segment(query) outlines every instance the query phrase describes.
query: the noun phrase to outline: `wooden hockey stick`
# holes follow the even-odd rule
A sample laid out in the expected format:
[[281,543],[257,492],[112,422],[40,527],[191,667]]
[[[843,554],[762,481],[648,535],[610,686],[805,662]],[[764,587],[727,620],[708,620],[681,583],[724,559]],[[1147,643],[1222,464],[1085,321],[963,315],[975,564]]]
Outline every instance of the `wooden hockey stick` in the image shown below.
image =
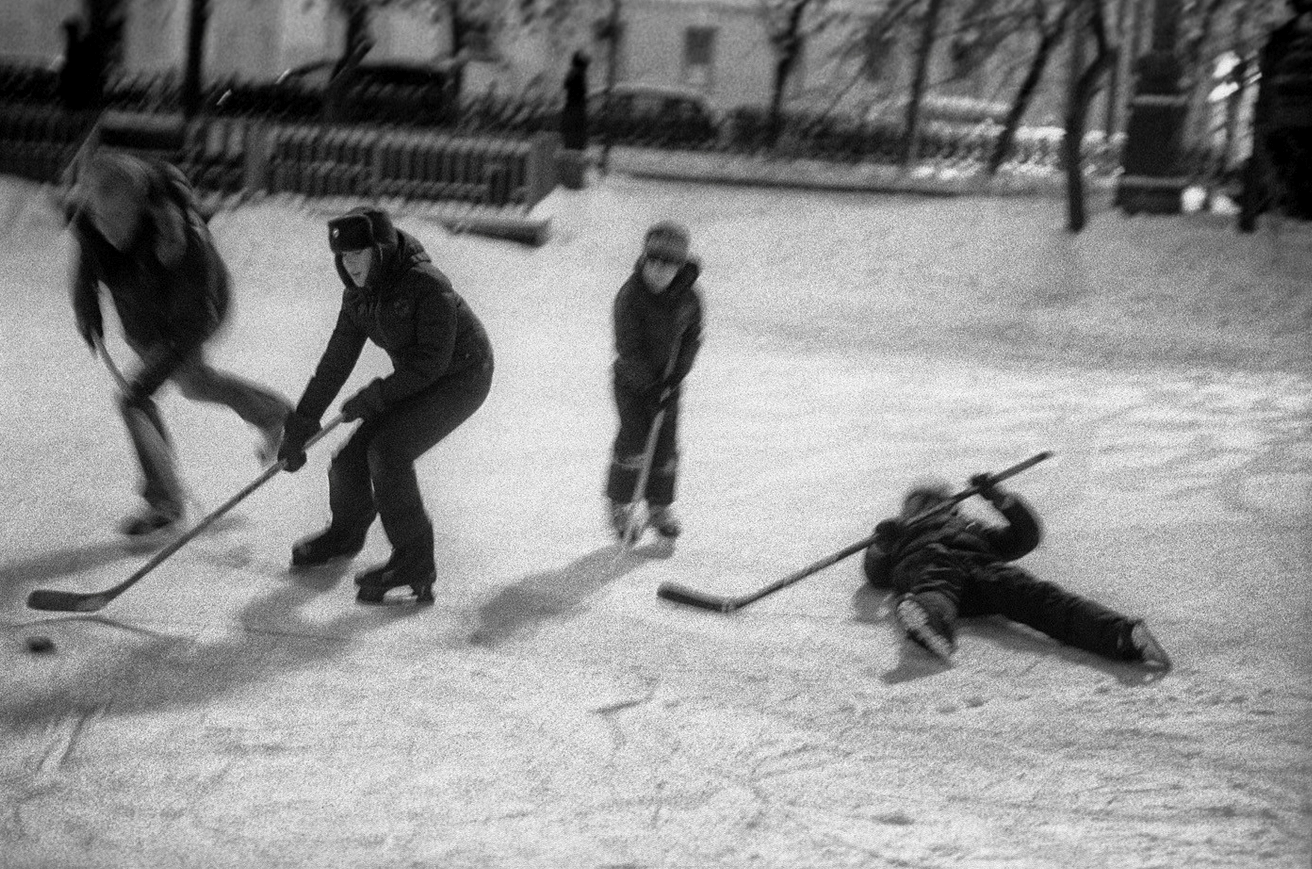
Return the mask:
[[[869,547],[876,540],[873,534],[782,578],[756,591],[737,597],[712,595],[669,582],[662,583],[657,590],[658,597],[672,602],[723,613],[730,613],[791,585]],[[915,524],[947,510],[981,491],[977,486],[971,486],[954,495],[948,500],[908,520],[908,524]],[[990,476],[991,482],[998,482],[1020,473],[1051,456],[1052,452],[1044,451]]]
[[[120,583],[103,591],[82,593],[57,590],[35,590],[29,594],[26,604],[29,608],[39,610],[88,613],[97,611],[135,584],[207,528],[219,518],[284,469],[287,460],[279,460],[268,467],[254,480],[175,540],[157,553],[143,566]],[[339,414],[305,442],[306,450],[344,421],[344,417]]]

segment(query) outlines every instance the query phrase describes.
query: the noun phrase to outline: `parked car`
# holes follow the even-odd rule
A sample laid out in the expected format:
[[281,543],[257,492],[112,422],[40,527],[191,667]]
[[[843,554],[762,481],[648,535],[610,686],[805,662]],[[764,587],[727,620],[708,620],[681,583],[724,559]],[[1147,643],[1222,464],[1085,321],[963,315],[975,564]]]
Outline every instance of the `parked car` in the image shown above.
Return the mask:
[[[455,65],[401,60],[370,60],[366,58],[355,68],[343,100],[343,115],[346,120],[416,124],[436,124],[453,120],[457,108]],[[330,58],[310,62],[284,71],[275,81],[276,86],[289,87],[326,96],[341,59]]]
[[717,120],[701,92],[686,88],[635,83],[616,84],[608,91],[604,88],[593,91],[589,98],[591,134],[595,141],[609,135],[612,142],[622,144],[694,147],[708,144],[716,139],[718,132]]

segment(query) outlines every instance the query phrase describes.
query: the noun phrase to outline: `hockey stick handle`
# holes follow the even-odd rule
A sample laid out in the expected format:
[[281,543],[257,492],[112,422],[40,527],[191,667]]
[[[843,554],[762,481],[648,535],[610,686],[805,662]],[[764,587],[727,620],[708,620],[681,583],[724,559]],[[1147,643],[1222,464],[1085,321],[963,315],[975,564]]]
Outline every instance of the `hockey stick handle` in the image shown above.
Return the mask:
[[[731,612],[776,592],[867,548],[874,543],[876,534],[872,534],[832,554],[794,572],[750,594],[735,598],[709,595],[671,583],[663,583],[656,592],[659,597],[675,602],[725,613]],[[906,524],[912,525],[944,512],[981,491],[979,487],[971,485],[960,491],[947,500],[911,518]],[[1016,475],[1051,457],[1051,451],[1044,451],[989,476],[990,483],[996,483]]]

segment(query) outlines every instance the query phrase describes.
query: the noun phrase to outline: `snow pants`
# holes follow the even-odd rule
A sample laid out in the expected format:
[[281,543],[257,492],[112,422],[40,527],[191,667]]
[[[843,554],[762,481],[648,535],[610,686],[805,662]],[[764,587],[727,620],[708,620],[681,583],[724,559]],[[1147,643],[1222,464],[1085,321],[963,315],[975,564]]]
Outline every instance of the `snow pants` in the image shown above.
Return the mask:
[[[264,432],[280,430],[292,407],[286,399],[257,384],[213,367],[205,361],[203,350],[198,349],[169,376],[185,398],[195,401],[224,405],[249,424]],[[134,405],[120,401],[120,410],[142,472],[141,493],[149,505],[166,514],[180,516],[185,508],[185,493],[178,474],[170,436],[153,399]],[[133,350],[144,356],[148,348],[132,343]]]
[[381,519],[383,529],[393,548],[393,564],[408,561],[411,566],[424,567],[433,565],[433,530],[424,506],[413,463],[457,428],[480,408],[490,391],[494,364],[490,361],[439,380],[436,384],[363,422],[335,455],[329,469],[329,495],[332,529],[347,538],[364,536],[376,517]]
[[657,412],[648,393],[637,393],[614,382],[614,395],[619,421],[619,428],[613,444],[606,486],[606,495],[611,501],[623,503],[644,499],[654,506],[667,506],[674,501],[678,460],[677,437],[679,409],[679,390],[675,390],[668,403],[657,438],[650,472],[644,492],[635,494],[649,435]]
[[997,563],[980,566],[960,564],[946,554],[923,558],[898,566],[893,575],[895,591],[900,594],[910,594],[939,620],[953,637],[958,618],[997,615],[1028,626],[1062,643],[1114,660],[1124,660],[1132,651],[1129,636],[1135,621],[1096,602],[1065,590],[1056,584],[1038,579],[1025,570],[1010,563]]

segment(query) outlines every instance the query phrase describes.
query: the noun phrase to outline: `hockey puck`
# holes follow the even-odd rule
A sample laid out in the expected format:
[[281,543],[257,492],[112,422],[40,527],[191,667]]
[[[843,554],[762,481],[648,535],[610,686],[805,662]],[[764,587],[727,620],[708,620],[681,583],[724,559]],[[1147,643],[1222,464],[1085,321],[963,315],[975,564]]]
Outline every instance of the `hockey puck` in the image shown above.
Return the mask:
[[27,638],[26,644],[29,651],[35,654],[43,654],[52,653],[55,649],[55,645],[49,637],[37,635]]

